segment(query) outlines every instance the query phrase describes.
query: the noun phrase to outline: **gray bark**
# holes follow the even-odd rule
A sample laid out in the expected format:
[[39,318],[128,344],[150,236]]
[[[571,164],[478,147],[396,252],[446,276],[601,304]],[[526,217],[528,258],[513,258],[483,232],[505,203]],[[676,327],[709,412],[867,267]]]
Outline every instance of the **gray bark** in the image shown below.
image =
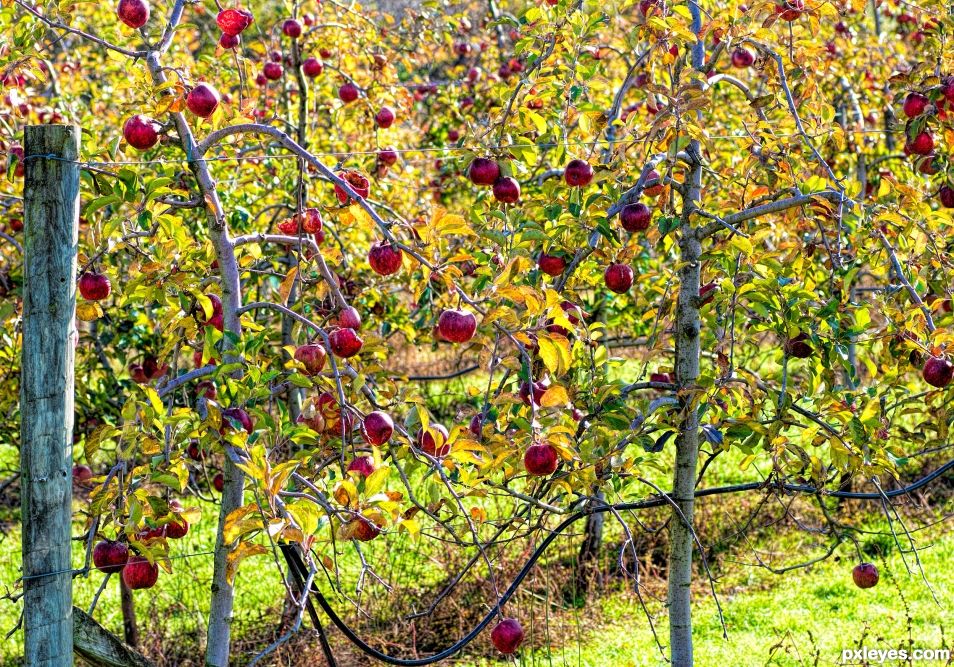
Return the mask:
[[31,666],[72,666],[71,529],[74,358],[77,333],[75,323],[79,199],[79,166],[74,162],[79,156],[79,128],[72,126],[44,125],[25,128],[24,251],[23,345],[20,394],[21,424],[21,491],[25,664]]
[[73,607],[73,641],[76,654],[95,667],[153,667],[153,663],[121,641],[114,635],[97,623],[93,618],[77,607]]

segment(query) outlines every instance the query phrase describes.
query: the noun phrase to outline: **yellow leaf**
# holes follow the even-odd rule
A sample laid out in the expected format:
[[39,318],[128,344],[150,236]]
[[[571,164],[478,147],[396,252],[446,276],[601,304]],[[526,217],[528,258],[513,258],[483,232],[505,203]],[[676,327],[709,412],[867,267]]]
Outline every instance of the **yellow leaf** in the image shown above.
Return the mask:
[[560,385],[554,385],[548,388],[541,399],[541,407],[553,407],[565,405],[569,402],[569,397],[564,387]]
[[281,298],[281,303],[287,306],[288,298],[297,278],[298,270],[297,266],[293,266],[280,285],[279,291]]
[[76,314],[79,319],[83,321],[93,321],[103,316],[103,311],[98,302],[89,302],[84,301],[77,303]]
[[226,572],[228,583],[233,584],[240,562],[247,557],[266,554],[267,550],[264,545],[247,543],[241,543],[233,550],[228,553],[227,558],[227,567]]

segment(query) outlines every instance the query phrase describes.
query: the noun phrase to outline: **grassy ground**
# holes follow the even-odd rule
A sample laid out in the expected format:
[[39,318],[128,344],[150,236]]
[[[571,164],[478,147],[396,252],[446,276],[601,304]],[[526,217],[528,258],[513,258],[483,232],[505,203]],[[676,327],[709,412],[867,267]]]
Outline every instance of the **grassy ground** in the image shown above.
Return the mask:
[[[752,565],[755,553],[773,563],[792,563],[822,553],[824,544],[790,526],[760,532],[748,542],[710,553],[728,635],[724,640],[717,610],[704,579],[699,578],[694,597],[697,665],[840,665],[843,649],[951,648],[954,613],[954,533],[947,522],[916,534],[923,566],[938,601],[916,571],[909,575],[890,536],[870,535],[860,545],[879,566],[883,578],[877,588],[863,592],[853,586],[849,572],[858,559],[854,547],[844,546],[829,560],[814,566],[777,575]],[[591,596],[586,605],[573,608],[547,592],[553,588],[541,578],[566,576],[567,570],[554,561],[552,567],[542,569],[509,607],[527,626],[530,647],[516,662],[521,665],[593,667],[666,664],[653,640],[648,620],[631,592],[623,592],[619,579],[610,582],[600,595]],[[163,573],[155,590],[136,596],[144,650],[152,656],[166,656],[166,664],[202,664],[198,652],[207,604],[212,561],[205,553],[211,550],[216,519],[214,507],[209,506],[187,536],[175,544],[173,556],[198,555],[174,560],[174,574]],[[236,654],[250,656],[269,642],[281,607],[280,585],[273,562],[258,557],[242,566],[237,585]],[[372,553],[379,563],[388,564],[395,573],[418,582],[436,581],[442,563],[417,556],[400,538]],[[11,587],[19,574],[19,541],[15,509],[0,516],[0,585]],[[661,642],[666,643],[665,591],[663,578],[646,576],[644,594]],[[96,616],[107,628],[121,633],[118,584],[112,581],[101,598]],[[304,637],[293,650],[285,652],[271,664],[320,664],[313,638]],[[699,514],[705,527],[731,531],[730,511],[708,499]],[[739,473],[738,462],[730,457],[713,465],[710,485],[740,481],[755,472]],[[888,525],[876,515],[877,507],[849,507],[852,520],[873,531],[887,532]],[[102,578],[96,573],[88,579],[75,579],[76,605],[86,608]],[[22,649],[21,632],[0,644],[0,665],[18,664]],[[474,652],[453,664],[476,666],[503,664],[488,651],[485,637]],[[0,600],[0,632],[15,626],[19,605]],[[363,664],[334,633],[331,638],[344,666]],[[375,617],[388,617],[388,602],[367,600]],[[935,505],[930,516],[942,517],[954,510],[949,498]],[[619,535],[609,532],[607,561],[611,567]],[[11,448],[0,448],[0,463],[16,456]],[[446,644],[457,637],[457,627],[446,630]],[[74,565],[82,562],[81,545],[75,545]],[[711,545],[719,535],[702,534],[703,542]],[[396,638],[397,645],[407,645],[408,634]],[[883,561],[876,555],[881,549],[889,552]],[[353,563],[345,562],[344,570],[353,570]]]

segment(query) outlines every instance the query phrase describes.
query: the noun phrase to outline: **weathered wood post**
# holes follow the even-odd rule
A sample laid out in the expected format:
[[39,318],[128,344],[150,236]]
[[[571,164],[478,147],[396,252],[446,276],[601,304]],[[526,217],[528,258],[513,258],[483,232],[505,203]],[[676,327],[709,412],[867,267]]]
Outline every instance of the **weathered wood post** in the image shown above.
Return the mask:
[[24,277],[21,378],[20,383],[21,434],[21,493],[25,664],[29,666],[59,667],[73,664],[73,642],[71,548],[72,455],[76,284],[79,200],[79,128],[71,126],[44,125],[25,128],[24,237]]

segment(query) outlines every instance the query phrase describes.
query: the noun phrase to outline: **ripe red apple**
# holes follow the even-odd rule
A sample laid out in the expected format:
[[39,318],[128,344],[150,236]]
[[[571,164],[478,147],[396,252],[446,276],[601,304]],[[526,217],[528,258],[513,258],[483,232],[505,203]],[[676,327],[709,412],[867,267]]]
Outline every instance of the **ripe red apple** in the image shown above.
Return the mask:
[[224,327],[224,313],[220,297],[214,294],[207,295],[212,305],[212,315],[207,319],[201,319],[206,316],[202,310],[197,311],[196,318],[201,326],[214,326],[218,331],[223,331]]
[[565,271],[567,264],[564,258],[558,255],[552,255],[542,252],[538,259],[538,268],[544,273],[553,277],[559,276]]
[[240,44],[240,37],[237,35],[231,35],[224,33],[222,33],[218,42],[220,47],[224,49],[232,49],[236,47]]
[[210,117],[217,107],[220,100],[220,96],[217,90],[212,86],[206,83],[200,83],[193,88],[189,93],[186,99],[186,106],[194,115],[204,118]]
[[282,24],[282,31],[284,35],[294,39],[296,39],[301,36],[302,30],[302,25],[296,19],[286,19]]
[[216,398],[217,392],[214,382],[207,380],[203,380],[196,384],[195,391],[196,397],[203,397],[210,400],[214,400]]
[[791,22],[797,19],[805,9],[804,0],[784,0],[776,5],[775,11],[781,19],[786,21]]
[[431,423],[426,431],[422,429],[417,432],[416,437],[416,443],[419,449],[428,454],[435,457],[442,457],[448,454],[450,450],[450,446],[447,442],[449,435],[448,431],[443,425],[435,423]]
[[252,14],[248,10],[235,8],[231,8],[220,11],[216,18],[216,22],[221,31],[225,34],[234,36],[238,35],[251,25],[254,19]]
[[553,446],[547,443],[537,443],[527,448],[524,457],[524,464],[528,474],[535,476],[546,476],[551,474],[556,470],[558,459],[558,452]]
[[82,464],[75,464],[72,469],[72,479],[73,483],[79,486],[88,486],[93,474],[90,467]]
[[754,54],[749,49],[742,47],[738,47],[732,51],[731,60],[732,65],[737,68],[745,68],[751,66],[755,60]]
[[909,118],[914,118],[923,114],[929,102],[928,98],[922,94],[917,92],[910,92],[905,98],[903,104],[903,113]]
[[123,127],[123,134],[124,138],[130,146],[139,150],[146,150],[156,145],[159,140],[159,133],[161,126],[151,118],[142,114],[133,116],[126,121]]
[[509,655],[514,653],[520,646],[524,638],[524,632],[521,626],[517,620],[512,618],[505,618],[496,625],[491,632],[491,640],[497,650],[504,654]]
[[371,267],[374,271],[380,275],[385,276],[394,274],[398,272],[402,266],[403,256],[401,249],[393,245],[388,241],[384,240],[375,243],[371,248],[368,255],[368,260]]
[[502,203],[515,203],[519,201],[521,192],[519,184],[517,180],[511,177],[503,177],[496,180],[493,185],[493,193],[495,198]]
[[443,311],[439,317],[438,322],[438,328],[441,335],[448,341],[458,343],[464,343],[470,340],[476,331],[477,323],[475,315],[466,309],[449,309]]
[[651,170],[646,176],[645,182],[643,183],[649,185],[644,188],[644,193],[648,196],[655,196],[661,193],[664,189],[659,173],[655,170]]
[[627,292],[633,284],[634,278],[634,273],[632,268],[625,264],[615,263],[608,266],[604,273],[604,281],[607,287],[612,291],[619,294]]
[[954,187],[947,185],[940,186],[938,193],[939,199],[942,205],[947,208],[954,208]]
[[500,169],[498,164],[494,159],[478,157],[473,160],[470,165],[468,171],[468,175],[472,183],[479,185],[493,185],[500,176]]
[[810,338],[808,334],[801,332],[795,336],[788,339],[784,345],[784,353],[791,357],[803,359],[813,356],[813,349],[810,344]]
[[530,405],[531,401],[535,404],[539,404],[547,389],[547,384],[542,381],[534,381],[532,385],[528,382],[524,380],[519,387],[519,395],[521,399],[526,405]]
[[280,79],[283,75],[283,67],[279,63],[271,62],[267,62],[263,67],[262,73],[267,80],[274,81]]
[[170,539],[180,539],[188,533],[189,527],[189,523],[184,519],[177,521],[173,521],[163,526],[163,532],[166,537]]
[[642,203],[627,204],[620,213],[621,224],[625,230],[632,233],[646,230],[650,226],[652,214],[648,206]]
[[384,106],[379,110],[375,116],[375,121],[378,126],[383,129],[389,128],[393,123],[395,119],[395,113],[391,108]]
[[386,166],[392,166],[398,161],[398,153],[393,147],[387,147],[387,148],[380,150],[377,155],[379,161]]
[[389,441],[393,433],[394,427],[393,421],[389,415],[381,411],[374,411],[365,416],[363,423],[362,432],[365,439],[369,444],[376,445],[382,445]]
[[116,11],[120,21],[132,28],[137,29],[143,26],[148,20],[150,16],[150,6],[147,0],[119,0]]
[[[367,177],[355,170],[344,170],[337,175],[348,183],[354,192],[361,198],[367,198],[370,192],[370,183]],[[338,199],[341,204],[346,204],[351,201],[351,197],[339,184],[335,183],[333,188]]]
[[78,288],[82,298],[88,301],[99,301],[107,298],[111,292],[111,283],[106,275],[87,271],[80,276]]
[[359,456],[351,461],[347,468],[348,472],[354,471],[366,478],[370,476],[375,470],[373,459],[369,456]]
[[954,365],[948,358],[931,356],[925,362],[922,371],[922,375],[925,381],[931,385],[938,388],[943,388],[949,385],[954,377]]
[[363,345],[363,341],[353,329],[347,328],[340,328],[331,332],[328,336],[331,350],[337,357],[348,358],[357,354]]
[[904,146],[905,153],[919,155],[930,155],[933,151],[935,146],[933,137],[928,131],[922,131],[912,139]]
[[479,438],[482,434],[483,416],[481,412],[473,416],[469,424],[469,431],[475,436]]
[[124,583],[132,590],[147,589],[152,587],[156,584],[159,572],[156,564],[150,564],[146,558],[136,555],[131,558],[123,569],[121,575]]
[[371,541],[380,534],[380,528],[371,522],[360,517],[352,521],[354,528],[352,534],[355,539],[362,542]]
[[297,347],[293,358],[304,366],[304,374],[310,376],[318,375],[324,368],[326,357],[326,352],[323,346],[319,344],[308,344]]
[[339,327],[360,330],[362,322],[359,312],[354,308],[349,306],[340,310],[334,322]]
[[250,435],[254,432],[254,421],[250,415],[242,408],[229,408],[222,411],[222,421],[221,432],[232,429],[233,427],[233,421],[237,423]]
[[569,162],[566,167],[564,173],[565,182],[569,185],[575,187],[581,187],[585,186],[591,182],[593,177],[593,169],[586,161],[579,159],[574,159]]
[[123,543],[111,540],[104,540],[97,543],[94,547],[92,553],[92,560],[95,567],[103,573],[113,573],[121,571],[127,563],[129,555],[128,547]]
[[220,493],[224,490],[224,477],[222,473],[218,473],[213,477],[212,484],[213,488]]
[[323,71],[324,66],[321,60],[314,57],[308,57],[302,64],[302,70],[304,74],[310,78],[315,78],[320,75]]
[[360,90],[355,84],[348,82],[339,87],[338,94],[339,99],[346,103],[354,102],[359,96]]
[[141,364],[130,364],[128,367],[131,379],[138,384],[148,384],[149,378]]
[[879,575],[876,566],[871,563],[862,563],[855,566],[852,571],[852,577],[854,582],[857,587],[864,589],[872,588],[878,583]]

